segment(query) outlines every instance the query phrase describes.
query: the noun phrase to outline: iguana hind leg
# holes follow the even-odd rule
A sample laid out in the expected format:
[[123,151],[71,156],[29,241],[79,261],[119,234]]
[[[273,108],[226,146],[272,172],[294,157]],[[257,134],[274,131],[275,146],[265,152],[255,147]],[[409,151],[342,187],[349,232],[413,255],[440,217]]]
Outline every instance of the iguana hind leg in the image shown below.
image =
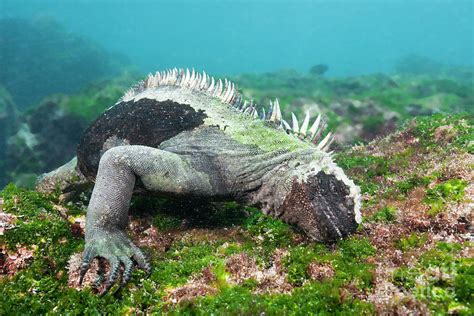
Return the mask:
[[104,292],[108,291],[118,279],[121,264],[124,266],[123,284],[129,280],[132,267],[131,257],[137,262],[142,269],[149,271],[150,266],[140,249],[131,242],[125,232],[128,221],[128,209],[137,177],[147,190],[167,194],[190,196],[211,196],[215,193],[208,175],[204,172],[196,170],[186,157],[154,148],[142,146],[119,146],[108,150],[101,158],[95,184],[87,212],[86,227],[86,243],[81,270],[81,281],[87,270],[92,259],[96,257],[106,258],[110,265],[110,272],[107,279]]
[[39,176],[36,183],[36,190],[43,193],[52,193],[59,189],[63,194],[62,198],[66,201],[73,199],[78,196],[83,192],[86,191],[92,187],[91,183],[79,170],[77,166],[77,159],[75,156],[72,160],[57,169]]

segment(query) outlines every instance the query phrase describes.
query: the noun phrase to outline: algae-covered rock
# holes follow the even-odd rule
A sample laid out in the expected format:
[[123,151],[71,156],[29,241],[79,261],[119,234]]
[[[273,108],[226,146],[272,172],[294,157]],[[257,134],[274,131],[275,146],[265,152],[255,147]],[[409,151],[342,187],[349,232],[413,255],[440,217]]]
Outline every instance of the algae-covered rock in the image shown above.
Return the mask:
[[35,175],[52,169],[65,163],[75,155],[76,145],[86,125],[85,121],[78,117],[68,114],[60,108],[58,104],[53,102],[47,101],[22,116],[20,126],[16,133],[8,139],[5,149],[5,165],[9,174],[9,179],[15,181],[15,183],[20,184],[19,180],[23,178],[28,174],[33,175],[27,183],[23,181],[21,184],[31,187],[31,180],[34,182]]
[[471,315],[473,311],[473,245],[469,238],[472,220],[474,192],[473,188],[474,134],[472,117],[463,115],[449,116],[440,114],[409,121],[398,132],[337,154],[336,159],[361,187],[364,193],[363,214],[364,220],[354,235],[329,246],[311,241],[281,221],[270,218],[253,208],[244,209],[234,203],[223,203],[212,206],[198,205],[188,202],[135,197],[132,202],[129,233],[135,243],[147,251],[153,264],[153,271],[148,276],[139,270],[134,271],[132,281],[116,293],[98,297],[93,287],[96,268],[87,273],[84,286],[78,285],[80,260],[84,244],[83,238],[85,207],[81,201],[64,203],[57,194],[47,195],[9,185],[0,194],[0,261],[0,309],[6,314],[16,313],[105,314],[129,313],[250,314],[322,314],[328,312],[342,314],[456,314]]
[[319,76],[323,75],[327,72],[329,68],[327,65],[323,64],[318,64],[313,66],[312,66],[309,71],[310,74],[315,76]]
[[114,75],[120,72],[127,63],[123,57],[112,55],[97,44],[85,38],[67,31],[57,22],[48,18],[34,20],[18,19],[0,19],[0,84],[8,89],[19,109],[23,110],[37,102],[42,98],[51,94],[60,92],[67,93],[76,92],[90,82]]
[[14,133],[17,127],[17,111],[15,105],[12,100],[10,95],[4,88],[0,86],[0,187],[3,187],[4,183],[6,179],[6,173],[5,162],[6,154],[7,138]]
[[9,180],[23,186],[33,187],[37,175],[54,169],[64,164],[76,155],[76,148],[83,131],[93,119],[117,101],[135,78],[135,74],[125,73],[112,80],[100,81],[92,84],[78,93],[69,95],[61,94],[56,94],[46,98],[36,106],[32,107],[18,118],[18,127],[10,129],[10,137],[5,140],[4,157],[0,159],[3,163],[4,177],[0,179],[0,186],[4,186]]
[[[4,143],[7,137],[13,133],[16,127],[18,113],[15,105],[12,99],[10,94],[8,92],[4,87],[0,86],[0,145],[2,149],[4,147]],[[0,152],[0,161],[2,156]]]
[[448,77],[473,85],[474,81],[474,70],[472,67],[448,65],[431,59],[426,57],[412,54],[403,57],[398,60],[395,65],[395,69],[397,73],[408,74],[423,75]]
[[261,74],[245,74],[235,77],[235,80],[243,90],[245,95],[254,99],[258,104],[267,105],[272,98],[278,97],[286,120],[291,122],[290,112],[294,112],[299,117],[303,116],[308,109],[312,115],[322,113],[331,129],[335,132],[338,142],[345,145],[360,141],[369,141],[393,131],[405,121],[416,115],[430,115],[436,113],[474,113],[474,91],[472,87],[474,83],[474,71],[468,67],[455,67],[445,66],[437,72],[431,67],[421,67],[416,71],[408,72],[409,66],[399,68],[396,74],[376,74],[339,78],[335,78],[302,74],[292,70]]
[[92,185],[80,171],[77,165],[77,159],[75,156],[71,161],[56,169],[39,177],[36,182],[36,191],[44,193],[54,193],[57,189],[64,194],[67,194],[73,196],[76,192],[80,194],[81,192],[85,191],[92,186]]

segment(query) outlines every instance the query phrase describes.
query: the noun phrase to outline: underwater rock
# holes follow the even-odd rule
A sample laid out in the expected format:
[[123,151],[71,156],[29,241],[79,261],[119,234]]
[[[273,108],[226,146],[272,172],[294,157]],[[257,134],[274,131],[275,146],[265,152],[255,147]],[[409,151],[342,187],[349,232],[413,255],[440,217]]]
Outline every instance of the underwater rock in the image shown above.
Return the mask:
[[46,102],[34,110],[27,118],[27,123],[30,127],[32,133],[38,136],[38,144],[34,150],[42,150],[41,160],[47,168],[50,166],[57,165],[64,162],[64,157],[71,157],[75,151],[76,147],[76,143],[80,137],[81,133],[85,127],[85,123],[82,119],[69,114],[62,110],[57,103],[51,102]]
[[309,103],[307,100],[303,105],[300,100],[293,103],[305,111],[308,110],[313,113],[321,112],[320,107],[325,111],[330,111],[337,115],[339,121],[335,127],[334,131],[337,139],[338,144],[343,145],[351,144],[355,141],[369,141],[377,137],[384,136],[393,131],[397,128],[400,118],[398,113],[386,109],[372,101],[363,101],[351,99],[345,99],[337,101],[325,106],[319,105],[313,102]]
[[38,143],[35,147],[38,156],[46,168],[64,163],[64,160],[73,156],[76,149],[76,145],[82,132],[86,127],[84,120],[75,116],[69,114],[59,107],[58,103],[47,101],[36,108],[27,116],[26,121],[31,131],[38,138]]
[[397,73],[423,74],[434,74],[439,73],[440,69],[442,68],[442,64],[433,60],[429,58],[416,55],[408,55],[401,58],[397,61],[395,65],[395,69]]
[[58,189],[63,192],[62,196],[63,200],[69,200],[79,195],[88,188],[92,186],[92,185],[79,170],[77,166],[77,159],[75,156],[71,161],[57,169],[48,173],[42,175],[37,180],[36,190],[39,192],[48,193],[54,192],[54,190]]
[[5,86],[10,92],[19,109],[23,110],[48,95],[59,92],[68,93],[76,91],[92,81],[117,74],[127,63],[124,58],[109,53],[95,43],[81,36],[68,32],[57,22],[49,18],[32,20],[20,19],[4,19],[0,20],[0,79],[0,84]]
[[413,116],[424,116],[431,115],[435,112],[433,110],[425,108],[421,105],[419,104],[409,104],[406,109],[409,114]]
[[76,145],[80,138],[80,136],[86,125],[85,121],[73,115],[68,114],[59,107],[58,103],[47,101],[23,116],[20,126],[16,133],[9,138],[6,144],[5,151],[5,166],[10,173],[8,178],[13,179],[17,184],[21,175],[30,174],[32,175],[26,179],[27,183],[21,183],[24,185],[30,186],[34,183],[34,179],[38,173],[49,171],[53,168],[62,164],[75,155]]
[[395,71],[400,74],[421,75],[427,75],[433,77],[439,77],[450,78],[462,82],[472,84],[474,83],[474,68],[469,66],[457,66],[445,64],[423,56],[412,54],[413,55],[408,55],[401,58],[395,63]]
[[324,75],[328,70],[329,68],[327,65],[323,64],[318,64],[313,66],[312,66],[309,71],[309,72],[311,75],[320,76]]
[[4,150],[0,152],[0,170],[4,170],[4,175],[0,179],[0,188],[9,181],[13,181],[18,185],[33,187],[37,175],[51,170],[67,162],[76,154],[76,147],[81,135],[87,124],[119,98],[130,83],[135,81],[135,74],[126,72],[112,80],[105,80],[90,84],[87,88],[76,94],[69,95],[59,94],[50,96],[18,117],[14,126],[7,128],[9,132],[8,138],[5,142]]
[[4,165],[4,161],[6,157],[6,152],[5,150],[6,146],[7,138],[13,134],[17,127],[17,113],[15,105],[12,100],[10,95],[4,88],[0,86],[0,187],[3,187],[5,181],[5,177],[6,169]]

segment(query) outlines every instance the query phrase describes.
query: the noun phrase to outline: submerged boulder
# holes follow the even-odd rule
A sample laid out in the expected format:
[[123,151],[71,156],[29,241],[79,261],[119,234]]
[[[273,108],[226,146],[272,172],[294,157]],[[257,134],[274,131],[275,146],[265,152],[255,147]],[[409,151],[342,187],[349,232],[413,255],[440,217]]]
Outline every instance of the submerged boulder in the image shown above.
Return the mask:
[[5,181],[5,171],[4,161],[6,154],[5,147],[6,149],[6,142],[8,137],[13,134],[16,129],[17,121],[17,113],[16,108],[9,93],[2,87],[0,85],[0,188]]
[[319,76],[323,75],[327,72],[329,68],[327,65],[323,64],[318,64],[313,66],[312,66],[309,71],[310,74],[315,76]]
[[300,98],[295,100],[289,105],[287,109],[292,112],[315,113],[322,113],[329,121],[327,123],[336,135],[337,144],[342,145],[349,145],[359,141],[370,141],[378,137],[382,137],[396,130],[401,120],[401,115],[394,111],[387,109],[373,101],[367,100],[343,99],[326,104],[319,102],[315,102],[310,99]]
[[350,124],[342,122],[337,127],[336,132],[339,141],[344,144],[349,144],[355,141],[369,141],[375,138],[384,136],[392,132],[396,129],[400,119],[400,115],[383,107],[372,101],[364,101],[345,99],[331,104],[329,108],[341,118],[350,118]]
[[28,113],[22,117],[19,127],[14,135],[10,136],[5,147],[5,164],[6,168],[9,172],[7,179],[21,185],[31,186],[33,184],[37,174],[54,168],[66,162],[74,156],[77,143],[86,124],[83,120],[72,115],[66,113],[59,107],[58,103],[47,101]]
[[58,92],[69,93],[77,91],[93,80],[111,76],[119,72],[127,63],[124,57],[112,55],[99,45],[81,36],[67,31],[55,20],[42,18],[37,20],[15,19],[0,19],[0,78],[0,84],[6,87],[10,92],[15,102],[21,111],[46,96]]
[[126,73],[113,80],[106,80],[91,84],[79,93],[71,95],[57,94],[44,99],[36,106],[23,113],[16,121],[16,126],[8,129],[9,133],[4,139],[3,148],[0,154],[0,167],[3,163],[4,176],[0,178],[0,187],[11,181],[19,185],[32,187],[37,176],[42,173],[55,169],[67,162],[76,155],[76,148],[83,131],[93,119],[116,101],[135,78],[134,74]]

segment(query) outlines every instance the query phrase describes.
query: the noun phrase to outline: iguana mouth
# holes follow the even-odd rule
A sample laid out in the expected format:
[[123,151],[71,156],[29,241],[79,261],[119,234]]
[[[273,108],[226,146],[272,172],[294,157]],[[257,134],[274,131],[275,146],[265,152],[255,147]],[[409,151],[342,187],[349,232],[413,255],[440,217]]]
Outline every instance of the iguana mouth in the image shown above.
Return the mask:
[[325,173],[321,171],[314,176],[308,179],[309,192],[315,214],[319,219],[321,230],[325,233],[327,240],[336,240],[345,237],[357,229],[357,223],[355,217],[355,202],[350,196],[349,188],[341,181],[336,179],[334,175]]
[[323,242],[332,242],[345,237],[356,230],[357,226],[355,215],[355,200],[351,197],[349,187],[342,181],[337,179],[336,176],[319,171],[316,175],[311,175],[303,182],[295,181],[289,194],[282,207],[284,208],[282,219],[287,222],[298,226],[314,239]]

